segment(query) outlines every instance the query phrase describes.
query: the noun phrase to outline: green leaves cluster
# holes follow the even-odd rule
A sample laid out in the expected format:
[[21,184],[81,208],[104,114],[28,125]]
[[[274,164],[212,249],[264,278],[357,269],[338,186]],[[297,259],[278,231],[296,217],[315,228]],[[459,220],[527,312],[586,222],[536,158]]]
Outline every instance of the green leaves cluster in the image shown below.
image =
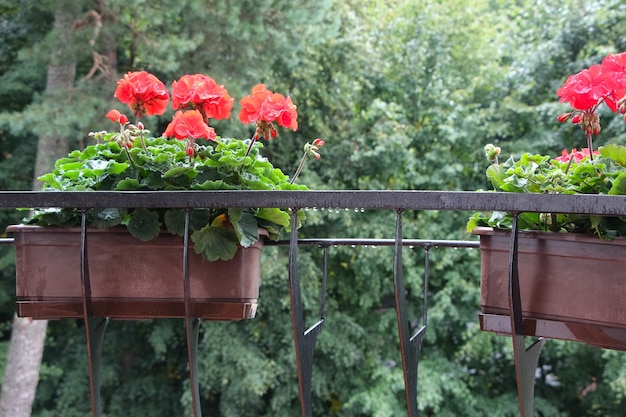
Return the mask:
[[[600,148],[600,155],[592,159],[586,158],[579,162],[562,162],[549,156],[524,153],[518,161],[511,157],[502,164],[493,164],[486,170],[486,175],[496,191],[523,193],[590,194],[626,195],[626,147],[613,144]],[[543,230],[592,234],[607,239],[626,235],[626,219],[575,214],[549,213],[520,213],[520,227],[530,230]],[[489,214],[483,213],[475,213],[468,222],[468,228],[470,232],[477,226],[489,226],[497,228],[511,228],[512,213],[494,212]]]
[[[287,176],[258,153],[263,144],[256,142],[250,154],[246,155],[249,142],[235,139],[221,139],[198,146],[197,155],[188,156],[183,142],[160,137],[146,139],[146,149],[137,140],[130,149],[125,149],[115,142],[109,141],[86,147],[84,151],[76,150],[56,162],[54,171],[39,177],[44,183],[43,190],[66,191],[173,191],[190,190],[195,191],[218,190],[301,190],[307,187],[291,184]],[[289,230],[290,214],[285,210],[274,208],[245,208],[211,209],[194,209],[190,214],[191,237],[195,251],[209,261],[232,259],[239,245],[246,247],[258,240],[260,228],[266,230],[275,241],[283,230]],[[125,225],[132,235],[144,241],[155,238],[164,229],[173,234],[183,236],[185,214],[183,209],[125,208],[99,208],[88,211],[89,225],[102,228]],[[80,213],[75,209],[47,209],[37,211],[29,222],[36,225],[70,227],[80,224]]]

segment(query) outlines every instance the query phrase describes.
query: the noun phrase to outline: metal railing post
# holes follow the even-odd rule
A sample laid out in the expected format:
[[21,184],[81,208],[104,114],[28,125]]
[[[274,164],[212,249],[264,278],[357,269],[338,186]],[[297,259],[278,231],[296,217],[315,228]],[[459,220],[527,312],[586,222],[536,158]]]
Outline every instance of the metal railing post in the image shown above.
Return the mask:
[[185,306],[185,323],[189,371],[190,383],[192,398],[192,407],[194,417],[202,417],[198,376],[198,352],[200,319],[192,317],[191,294],[189,271],[189,240],[190,218],[190,212],[188,208],[185,211],[183,248],[183,278]]
[[424,321],[419,329],[412,335],[409,321],[406,298],[406,289],[404,281],[402,254],[403,243],[402,234],[402,211],[398,210],[397,215],[395,239],[394,252],[394,281],[395,305],[400,342],[400,346],[405,385],[405,394],[407,406],[407,413],[408,417],[417,417],[418,413],[417,394],[418,366],[421,347],[426,329],[426,298],[424,301],[424,310],[423,314]]
[[[312,417],[312,374],[314,350],[317,339],[325,320],[325,293],[323,296],[320,319],[305,331],[304,314],[304,308],[302,303],[297,256],[298,243],[297,232],[297,209],[293,208],[291,223],[291,232],[289,248],[289,287],[291,306],[291,310],[298,375],[301,409],[303,417]],[[325,288],[327,257],[325,251],[324,265],[323,291]]]
[[[86,218],[86,210],[82,209],[81,218],[80,257],[81,296],[82,295],[83,318],[85,330],[90,386],[90,393],[92,412],[93,417],[102,417],[102,409],[100,391],[100,366],[104,335],[109,318],[102,318],[98,324],[92,317],[91,290],[89,275]],[[95,326],[92,331],[92,325]]]
[[518,395],[519,408],[521,417],[533,417],[533,411],[535,376],[541,351],[546,339],[540,338],[527,348],[524,332],[518,265],[518,216],[516,212],[513,217],[511,236],[511,243],[509,259],[509,300],[511,328]]

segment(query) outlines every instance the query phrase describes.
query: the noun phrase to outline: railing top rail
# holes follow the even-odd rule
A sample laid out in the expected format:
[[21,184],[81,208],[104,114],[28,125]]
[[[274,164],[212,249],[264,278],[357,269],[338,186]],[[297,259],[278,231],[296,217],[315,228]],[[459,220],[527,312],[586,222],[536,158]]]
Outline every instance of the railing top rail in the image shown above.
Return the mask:
[[326,208],[355,209],[434,210],[453,210],[576,213],[603,215],[626,215],[626,196],[539,194],[527,194],[492,192],[452,191],[330,190],[318,191],[305,191],[92,191],[55,191],[51,192],[23,191],[0,191],[0,208],[63,207],[68,208],[121,207],[178,208],[259,207]]

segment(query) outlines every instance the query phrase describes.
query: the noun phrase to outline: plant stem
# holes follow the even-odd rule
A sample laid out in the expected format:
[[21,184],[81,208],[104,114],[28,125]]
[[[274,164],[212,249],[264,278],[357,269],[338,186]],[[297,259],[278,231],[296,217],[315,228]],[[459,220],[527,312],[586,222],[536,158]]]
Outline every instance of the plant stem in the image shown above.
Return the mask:
[[256,140],[256,134],[251,138],[250,143],[244,156],[245,157],[247,157],[250,153],[253,146]]
[[296,171],[294,175],[290,181],[290,184],[293,184],[297,178],[300,174],[302,170],[307,159],[307,155],[308,154],[304,153],[302,158]]
[[135,165],[134,160],[133,160],[127,147],[125,146],[123,146],[124,149],[129,161],[134,168]]
[[568,161],[568,164],[566,168],[565,172],[566,176],[572,164],[573,158],[574,160],[573,152],[572,152]]
[[587,133],[587,141],[590,159],[590,161],[593,161],[593,150],[592,139],[592,135],[591,133]]

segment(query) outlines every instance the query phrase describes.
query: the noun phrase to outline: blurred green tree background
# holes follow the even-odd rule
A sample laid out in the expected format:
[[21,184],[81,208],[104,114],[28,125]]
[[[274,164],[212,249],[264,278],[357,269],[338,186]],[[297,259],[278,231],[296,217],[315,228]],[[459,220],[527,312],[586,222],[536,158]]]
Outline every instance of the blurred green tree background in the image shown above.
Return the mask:
[[[185,73],[207,73],[226,86],[236,102],[255,84],[265,82],[271,90],[289,94],[298,107],[300,127],[266,144],[265,153],[285,172],[294,172],[304,143],[320,136],[327,142],[321,161],[308,165],[299,181],[314,189],[474,190],[487,187],[483,145],[496,142],[506,155],[529,151],[558,155],[562,149],[585,146],[584,134],[572,124],[558,124],[555,117],[567,108],[557,102],[556,91],[569,75],[600,61],[607,53],[626,52],[626,4],[621,0],[539,2],[534,0],[167,0],[94,0],[58,1],[0,0],[0,189],[31,190],[37,140],[49,132],[69,139],[70,149],[86,145],[88,132],[111,128],[104,115],[112,107],[122,108],[113,98],[116,80],[128,70],[149,70],[169,85]],[[316,348],[313,381],[314,414],[319,416],[388,417],[405,415],[404,389],[393,302],[392,251],[388,248],[331,248],[327,321]],[[420,363],[418,396],[421,415],[444,417],[513,416],[518,415],[511,340],[478,330],[479,256],[476,250],[432,250],[429,325]],[[265,252],[259,311],[254,321],[202,324],[200,383],[204,415],[219,417],[300,415],[288,292],[286,248],[268,247]],[[102,373],[103,406],[107,417],[188,416],[191,410],[183,321],[111,322],[107,331]],[[549,341],[543,351],[537,376],[536,407],[539,417],[622,417],[626,408],[626,356],[620,352],[595,349],[581,344]],[[33,417],[82,417],[90,414],[86,349],[80,321],[64,320],[49,323]],[[394,213],[310,211],[301,237],[394,237]],[[46,75],[55,38],[54,13],[69,6],[78,17],[64,51],[77,65],[72,89],[62,99],[46,93]],[[404,233],[407,238],[470,239],[464,228],[468,213],[423,211],[404,214]],[[0,363],[4,364],[14,309],[14,255],[11,247],[0,247]],[[314,318],[319,301],[321,253],[317,248],[303,248],[299,256],[307,318]],[[422,251],[407,248],[404,258],[409,297],[418,306],[423,272]],[[626,142],[626,130],[622,117],[602,114],[603,131],[597,143]],[[248,137],[251,132],[234,118],[214,125],[222,136]],[[172,111],[147,123],[152,132],[163,132]],[[20,219],[22,214],[6,210],[0,213],[1,228]]]

